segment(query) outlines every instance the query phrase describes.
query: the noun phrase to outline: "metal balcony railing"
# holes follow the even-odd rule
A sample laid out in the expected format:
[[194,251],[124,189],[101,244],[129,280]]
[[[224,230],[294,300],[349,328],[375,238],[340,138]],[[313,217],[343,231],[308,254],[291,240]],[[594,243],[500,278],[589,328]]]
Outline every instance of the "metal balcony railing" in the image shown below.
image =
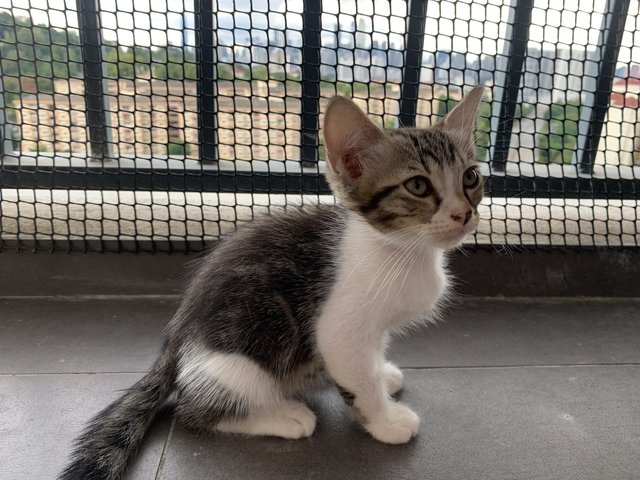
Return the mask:
[[[316,198],[330,193],[323,176],[324,154],[319,128],[325,103],[335,92],[352,96],[385,127],[428,125],[448,111],[474,83],[484,83],[490,87],[478,126],[478,145],[487,187],[489,221],[503,220],[504,229],[487,226],[486,238],[475,243],[534,243],[527,235],[544,235],[548,244],[638,244],[638,205],[640,192],[640,131],[637,113],[640,78],[640,49],[634,40],[638,34],[638,1],[609,0],[588,10],[576,0],[557,6],[536,0],[439,2],[420,0],[386,0],[347,2],[312,0],[294,1],[192,0],[162,2],[79,0],[60,8],[22,0],[0,1],[0,186],[3,190],[3,236],[20,238],[20,205],[37,203],[9,191],[67,191],[200,193],[200,218],[206,217],[204,193],[216,193],[214,222],[223,222],[219,194],[309,195]],[[545,200],[550,211],[555,200],[576,200],[576,215],[562,215],[563,221],[577,222],[575,241],[557,240],[565,234],[539,222],[553,223],[553,214],[498,218],[494,205],[510,204],[514,198]],[[160,234],[152,225],[144,238],[208,240],[224,230]],[[69,228],[57,228],[53,220],[44,237],[75,239]],[[533,223],[509,236],[508,220]],[[606,209],[605,214],[582,214],[582,208]],[[38,227],[31,228],[26,237],[37,238]],[[234,224],[242,216],[235,213],[227,220]],[[605,241],[588,241],[600,235],[607,237]],[[122,237],[121,227],[111,236]],[[113,221],[124,219],[120,210]],[[170,212],[162,221],[172,223]],[[70,223],[68,214],[59,221]]]

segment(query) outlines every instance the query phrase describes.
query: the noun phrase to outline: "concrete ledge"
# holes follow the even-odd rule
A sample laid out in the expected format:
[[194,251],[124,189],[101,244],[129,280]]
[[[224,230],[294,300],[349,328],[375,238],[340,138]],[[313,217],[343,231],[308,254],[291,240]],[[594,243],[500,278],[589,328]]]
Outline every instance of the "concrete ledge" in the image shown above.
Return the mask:
[[[569,249],[568,248],[504,253],[482,249],[452,254],[451,269],[457,279],[457,294],[468,296],[491,296],[521,297],[525,296],[564,297],[588,296],[593,297],[640,297],[640,248]],[[179,295],[186,284],[189,270],[203,254],[129,253],[36,253],[25,252],[19,253],[5,250],[0,256],[0,296],[121,295]]]
[[542,248],[508,253],[486,250],[479,250],[453,256],[451,269],[458,279],[458,291],[463,294],[474,296],[513,296],[574,297],[578,296],[595,297],[640,297],[640,248],[596,248],[580,249],[566,248],[560,249]]

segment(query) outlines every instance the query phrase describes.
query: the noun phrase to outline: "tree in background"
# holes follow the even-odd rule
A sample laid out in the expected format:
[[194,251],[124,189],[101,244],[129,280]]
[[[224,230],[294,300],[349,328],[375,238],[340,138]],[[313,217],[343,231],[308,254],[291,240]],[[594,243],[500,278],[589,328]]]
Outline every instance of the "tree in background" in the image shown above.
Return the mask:
[[[0,72],[7,121],[10,125],[14,149],[19,150],[23,118],[19,112],[23,104],[20,98],[26,95],[52,94],[55,90],[54,81],[84,78],[83,52],[78,31],[72,28],[64,29],[33,23],[29,16],[15,16],[3,10],[0,14]],[[130,79],[195,81],[197,76],[196,56],[195,49],[189,47],[163,46],[142,47],[120,45],[112,41],[104,41],[102,48],[102,72],[106,80]],[[182,155],[190,153],[188,146],[169,143],[166,150]],[[54,149],[55,142],[41,142],[28,148],[37,151],[50,151]],[[62,151],[60,146],[56,146],[55,151]]]
[[[61,29],[43,25],[34,25],[29,17],[15,16],[8,12],[0,12],[0,64],[6,91],[19,93],[21,88],[18,78],[29,77],[36,79],[39,92],[51,92],[53,79],[83,78],[83,65],[82,50],[78,32],[73,29]],[[189,47],[161,46],[144,47],[138,46],[124,46],[112,41],[104,41],[102,51],[103,73],[106,78],[155,78],[161,80],[173,79],[177,80],[196,79],[196,57],[195,50]]]
[[536,132],[536,162],[547,164],[551,163],[570,164],[577,148],[578,126],[580,115],[580,98],[569,100],[565,102],[554,102],[545,110]]

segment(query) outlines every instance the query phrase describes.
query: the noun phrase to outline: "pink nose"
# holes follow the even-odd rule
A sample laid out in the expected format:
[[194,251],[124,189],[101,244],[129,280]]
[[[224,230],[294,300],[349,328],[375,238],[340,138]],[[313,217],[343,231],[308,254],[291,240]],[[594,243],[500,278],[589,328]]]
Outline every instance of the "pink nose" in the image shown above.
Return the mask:
[[465,212],[455,212],[451,214],[451,218],[455,221],[461,223],[462,225],[466,225],[466,224],[469,220],[471,218],[472,212],[473,211],[469,210]]

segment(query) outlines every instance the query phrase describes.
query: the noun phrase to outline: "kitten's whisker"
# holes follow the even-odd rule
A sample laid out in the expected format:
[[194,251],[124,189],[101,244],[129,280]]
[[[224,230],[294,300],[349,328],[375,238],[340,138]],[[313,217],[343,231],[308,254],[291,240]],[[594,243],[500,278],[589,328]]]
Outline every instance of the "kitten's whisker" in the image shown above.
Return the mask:
[[[386,267],[399,258],[402,258],[404,251],[404,244],[402,250],[395,250],[392,254],[388,256],[385,260],[378,268],[375,274],[372,278],[366,291],[365,297],[368,297],[372,289],[377,282],[378,279],[384,272],[385,276],[383,281],[379,283],[375,294],[374,295],[374,301],[380,292],[389,273],[392,267],[388,269]],[[408,242],[404,243],[408,245]]]
[[[416,258],[417,258],[420,253],[424,251],[425,247],[424,237],[422,237],[420,242],[414,250],[414,252],[412,260],[409,264],[408,268],[406,268],[405,276],[404,277],[401,283],[399,290],[402,291],[402,288],[403,289],[407,279],[410,272],[411,265]],[[423,252],[423,263],[424,261],[424,254]]]
[[[353,268],[345,278],[342,284],[343,288],[348,280],[362,263],[369,257],[377,253],[388,244],[384,242],[379,245],[379,246],[372,250],[361,258],[360,260]],[[407,237],[412,233],[416,226],[412,226],[399,231],[397,236],[400,238]],[[409,231],[402,231],[404,230],[411,230]]]
[[[365,297],[369,298],[369,294],[379,276],[386,272],[385,279],[388,276],[390,269],[385,269],[387,265],[388,265],[397,258],[401,258],[406,244],[407,246],[412,240],[413,237],[408,240],[402,244],[402,248],[393,251],[378,268],[375,275],[372,278],[366,291]],[[379,284],[373,299],[367,302],[368,304],[374,301],[377,297],[384,285],[384,280]]]
[[393,261],[398,255],[402,255],[403,251],[416,237],[411,236],[398,247],[392,253],[379,267],[375,274],[372,278],[366,292],[368,294],[373,285],[377,279],[382,273],[385,267]]
[[376,253],[377,253],[385,246],[383,245],[374,249],[370,252],[364,256],[362,258],[352,269],[346,277],[342,285],[342,287],[344,287],[349,279],[363,263],[369,257]]
[[[416,236],[405,249],[403,249],[393,265],[387,272],[383,280],[380,284],[376,293],[372,301],[373,303],[378,298],[385,286],[387,287],[387,292],[389,289],[393,279],[398,275],[402,268],[402,265],[404,265],[406,258],[405,253],[410,252],[414,245],[420,240],[420,236]],[[387,282],[388,278],[390,280],[388,284]]]
[[[366,294],[368,295],[376,280],[382,274],[385,269],[385,267],[395,260],[395,262],[386,272],[384,279],[380,283],[372,300],[368,301],[366,305],[376,300],[380,295],[385,286],[389,287],[392,282],[387,282],[387,279],[396,275],[395,270],[398,263],[402,261],[407,251],[412,248],[413,244],[419,240],[420,235],[413,237],[411,237],[399,246],[394,251],[378,268],[367,289]],[[418,226],[421,228],[413,228],[409,227],[405,230],[411,230],[413,234],[413,230],[422,230],[422,226]]]
[[[406,236],[406,240],[398,247],[394,251],[382,264],[376,274],[372,279],[372,283],[374,281],[376,276],[380,273],[380,268],[382,268],[388,263],[389,263],[399,250],[401,250],[410,242],[413,237],[412,235],[415,230],[419,230],[422,226],[411,226],[404,229],[402,235],[398,235],[396,239],[405,238]],[[390,242],[384,242],[373,251],[376,252],[385,247],[394,247],[395,245]],[[360,263],[365,259],[363,258]],[[369,288],[372,286],[370,284]]]
[[383,303],[387,304],[386,303],[389,294],[396,280],[399,276],[403,269],[408,273],[410,266],[410,261],[412,257],[412,253],[414,250],[416,245],[419,245],[419,236],[411,247],[407,249],[407,252],[402,261],[395,270],[393,275],[387,283],[385,278],[386,287],[386,291],[385,296]]

